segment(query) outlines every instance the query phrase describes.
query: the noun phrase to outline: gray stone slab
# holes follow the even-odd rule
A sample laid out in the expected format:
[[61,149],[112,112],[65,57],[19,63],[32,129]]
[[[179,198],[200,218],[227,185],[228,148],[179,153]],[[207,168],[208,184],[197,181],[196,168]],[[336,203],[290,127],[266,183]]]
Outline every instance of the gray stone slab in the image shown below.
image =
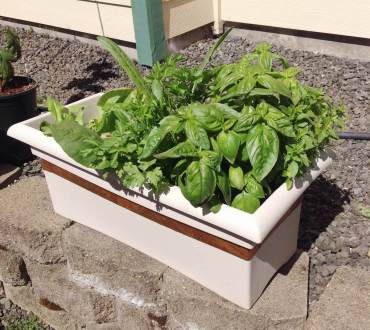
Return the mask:
[[25,285],[28,281],[28,275],[26,269],[25,264],[22,257],[10,251],[5,250],[0,248],[0,280],[6,283],[10,284],[14,286],[20,286]]
[[99,292],[106,292],[130,303],[141,305],[145,305],[152,304],[159,289],[161,275],[167,268],[167,266],[157,261],[118,241],[96,231],[76,223],[64,231],[63,236],[63,244],[68,262],[68,268],[72,280],[81,287],[92,286]]
[[35,176],[22,180],[16,184],[8,187],[0,191],[0,203],[1,207],[0,218],[0,245],[20,253],[32,259],[42,263],[52,263],[64,261],[63,251],[60,238],[63,230],[68,227],[71,221],[54,214],[46,184],[44,178]]
[[305,330],[336,330],[340,329],[347,330],[361,330],[370,329],[370,271],[357,268],[353,268],[348,266],[340,266],[336,271],[328,285],[320,297],[319,301],[314,306],[308,318]]
[[273,279],[262,295],[250,311],[253,315],[267,315],[272,320],[277,323],[291,322],[293,324],[297,321],[297,326],[302,325],[307,316],[308,277],[309,265],[309,257],[307,253],[298,251],[295,255],[287,264],[283,266]]
[[9,164],[1,164],[0,162],[0,190],[15,181],[14,180],[18,179],[22,172],[20,168],[16,166]]
[[308,268],[309,258],[306,253],[298,253],[288,265],[284,267],[275,277],[255,305],[249,310],[243,309],[229,302],[179,273],[171,269],[164,273],[162,288],[158,294],[159,300],[167,303],[170,328],[179,329],[183,328],[216,329],[283,329],[302,329],[306,318],[307,312]]
[[15,287],[4,283],[6,297],[26,311],[31,311],[41,319],[45,321],[49,325],[58,330],[63,330],[78,329],[78,322],[69,315],[64,311],[58,311],[52,310],[46,307],[41,305],[39,299],[34,295],[32,287],[27,286],[19,287]]

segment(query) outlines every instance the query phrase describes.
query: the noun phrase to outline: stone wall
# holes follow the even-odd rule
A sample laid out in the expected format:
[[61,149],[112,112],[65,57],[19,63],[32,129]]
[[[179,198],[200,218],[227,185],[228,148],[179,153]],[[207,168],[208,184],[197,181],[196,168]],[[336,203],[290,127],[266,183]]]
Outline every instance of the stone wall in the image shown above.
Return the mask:
[[252,310],[246,311],[225,300],[163,264],[111,238],[54,214],[52,208],[44,178],[40,177],[33,177],[21,181],[12,186],[0,191],[0,279],[3,283],[7,298],[23,308],[32,312],[56,329],[192,329],[285,329],[291,327],[298,330],[305,320],[307,311],[307,275],[308,257],[303,253],[292,268],[286,270],[285,275],[279,273]]

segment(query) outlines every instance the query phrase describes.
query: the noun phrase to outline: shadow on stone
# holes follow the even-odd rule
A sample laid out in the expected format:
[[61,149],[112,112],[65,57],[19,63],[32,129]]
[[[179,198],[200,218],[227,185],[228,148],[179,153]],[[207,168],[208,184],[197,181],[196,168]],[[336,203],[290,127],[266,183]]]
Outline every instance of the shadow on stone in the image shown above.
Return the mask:
[[329,225],[344,209],[344,204],[349,202],[350,193],[341,189],[332,181],[320,175],[307,190],[304,196],[302,207],[301,219],[299,235],[298,248],[307,252],[322,232],[324,232]]

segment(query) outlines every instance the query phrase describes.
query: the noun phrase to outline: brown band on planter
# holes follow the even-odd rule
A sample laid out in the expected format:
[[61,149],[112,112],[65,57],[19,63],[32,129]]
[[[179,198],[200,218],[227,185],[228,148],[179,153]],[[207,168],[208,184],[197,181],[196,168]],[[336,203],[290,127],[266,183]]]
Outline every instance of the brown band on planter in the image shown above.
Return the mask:
[[[250,249],[241,246],[183,223],[133,202],[121,196],[115,194],[78,176],[47,161],[42,160],[42,166],[44,170],[55,174],[81,187],[133,212],[168,228],[192,238],[214,247],[238,257],[244,260],[250,260],[256,253],[261,245],[257,245]],[[284,215],[274,228],[269,235],[282,223],[299,204],[302,199],[298,199]]]

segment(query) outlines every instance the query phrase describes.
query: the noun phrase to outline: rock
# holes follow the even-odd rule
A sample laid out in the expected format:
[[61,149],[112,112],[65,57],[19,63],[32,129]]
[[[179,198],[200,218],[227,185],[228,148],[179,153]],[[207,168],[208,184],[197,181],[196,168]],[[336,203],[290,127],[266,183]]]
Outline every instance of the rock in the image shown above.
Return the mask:
[[330,248],[330,243],[331,243],[328,237],[324,236],[322,236],[315,242],[317,243],[315,243],[318,248],[322,250],[326,250]]
[[65,248],[65,252],[68,262],[68,267],[71,279],[79,286],[84,287],[93,286],[97,291],[102,293],[106,292],[126,302],[144,306],[152,304],[156,298],[156,293],[159,289],[161,275],[167,268],[167,266],[141,253],[136,250],[109,237],[86,227],[76,223],[63,233],[63,244]]
[[370,322],[370,272],[357,268],[352,268],[347,266],[343,266],[338,268],[319,300],[314,306],[309,316],[305,329],[308,330],[318,330],[325,329],[329,330],[346,329],[351,330],[368,329]]
[[15,251],[32,259],[42,263],[51,263],[64,262],[64,258],[60,238],[63,230],[72,222],[54,214],[49,195],[44,179],[40,177],[30,177],[18,183],[3,190],[0,195],[1,214],[0,217],[0,245],[9,250]]
[[360,241],[358,237],[349,237],[351,238],[347,241],[347,245],[352,248],[356,248],[358,245],[359,247]]
[[352,248],[352,253],[358,254],[360,256],[365,256],[367,255],[369,250],[369,246],[366,244],[362,244],[357,247],[353,249]]
[[12,183],[14,180],[18,179],[21,174],[21,170],[19,167],[9,164],[0,163],[0,189],[1,189]]
[[33,294],[32,288],[28,286],[16,287],[10,285],[4,284],[5,291],[8,298],[23,309],[27,311],[32,311],[36,315],[42,320],[54,328],[59,330],[63,330],[78,329],[79,325],[77,321],[72,319],[73,318],[64,311],[59,311],[51,310],[43,306],[39,303],[39,299]]
[[81,288],[70,281],[66,266],[57,264],[53,265],[48,265],[40,264],[26,260],[27,266],[32,283],[33,291],[38,298],[40,304],[51,310],[58,311],[64,311],[74,319],[85,323],[95,319],[94,311],[101,315],[99,308],[99,301],[97,301],[96,293],[88,288]]
[[8,284],[15,286],[21,286],[27,284],[29,280],[29,276],[28,276],[25,264],[22,257],[4,249],[0,249],[0,280]]
[[304,253],[294,259],[294,263],[284,267],[276,276],[256,303],[250,310],[242,309],[227,301],[205,288],[182,275],[170,269],[164,273],[162,287],[158,294],[158,300],[166,304],[168,311],[168,328],[173,329],[244,329],[248,323],[248,329],[260,329],[273,328],[279,324],[284,324],[286,328],[298,329],[303,326],[307,312],[308,255]]

